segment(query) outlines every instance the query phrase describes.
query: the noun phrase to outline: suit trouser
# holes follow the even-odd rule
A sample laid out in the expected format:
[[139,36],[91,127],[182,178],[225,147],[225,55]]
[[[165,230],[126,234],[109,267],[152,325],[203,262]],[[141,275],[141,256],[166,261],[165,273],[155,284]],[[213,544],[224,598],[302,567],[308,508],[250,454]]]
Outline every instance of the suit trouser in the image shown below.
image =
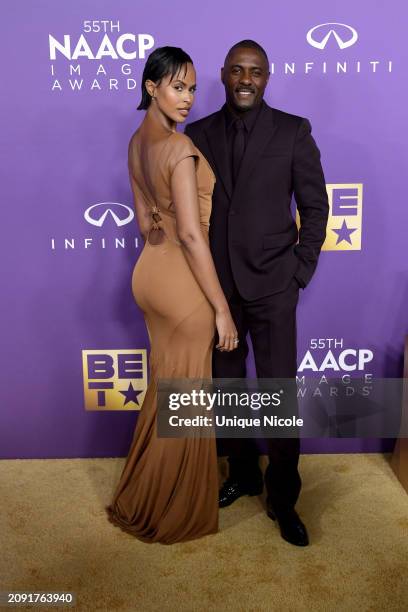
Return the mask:
[[[239,342],[238,348],[230,352],[221,352],[214,348],[213,355],[213,378],[246,378],[246,358],[248,353],[247,334],[249,332],[253,348],[257,378],[296,378],[297,367],[296,309],[299,295],[299,285],[293,278],[288,288],[281,292],[252,301],[247,301],[241,297],[236,287],[228,303],[238,332]],[[283,512],[294,507],[301,489],[301,480],[298,470],[300,438],[266,438],[266,442],[269,461],[265,474],[265,483],[269,499],[275,510]],[[258,451],[255,439],[246,438],[234,439],[217,439],[218,455],[228,455],[230,477],[245,486],[256,483],[262,477],[258,462]]]

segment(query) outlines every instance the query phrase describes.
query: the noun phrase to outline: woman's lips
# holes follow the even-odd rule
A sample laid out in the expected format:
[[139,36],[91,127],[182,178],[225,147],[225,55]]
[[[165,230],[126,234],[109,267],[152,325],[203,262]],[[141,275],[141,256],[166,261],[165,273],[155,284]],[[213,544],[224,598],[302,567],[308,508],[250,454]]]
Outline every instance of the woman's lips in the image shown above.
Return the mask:
[[184,115],[182,116],[187,116],[189,113],[189,109],[178,109],[180,114]]

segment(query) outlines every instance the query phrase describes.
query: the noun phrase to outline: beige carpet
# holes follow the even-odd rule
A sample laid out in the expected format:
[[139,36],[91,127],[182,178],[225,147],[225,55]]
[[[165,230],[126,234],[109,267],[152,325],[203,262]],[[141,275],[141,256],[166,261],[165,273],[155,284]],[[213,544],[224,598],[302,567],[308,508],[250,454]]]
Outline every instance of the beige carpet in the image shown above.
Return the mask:
[[265,514],[261,498],[242,498],[230,507],[220,511],[220,533],[196,541],[168,546],[141,543],[108,522],[102,507],[108,502],[125,459],[13,460],[0,462],[0,492],[1,506],[0,529],[0,590],[71,590],[77,593],[77,610],[198,611],[334,611],[357,612],[404,611],[408,609],[408,497],[389,467],[389,457],[378,454],[346,455],[304,455],[299,462],[304,486],[297,508],[309,530],[311,545],[305,548],[295,547],[282,540],[275,525]]

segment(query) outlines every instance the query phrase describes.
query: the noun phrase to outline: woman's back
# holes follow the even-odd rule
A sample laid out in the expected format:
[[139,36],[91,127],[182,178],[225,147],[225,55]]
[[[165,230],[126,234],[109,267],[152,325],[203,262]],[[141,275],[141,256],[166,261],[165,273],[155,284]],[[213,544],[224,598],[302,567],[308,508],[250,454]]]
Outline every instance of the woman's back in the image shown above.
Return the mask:
[[[129,171],[136,208],[140,204],[148,207],[151,212],[157,206],[163,214],[171,217],[175,222],[175,210],[172,204],[171,187],[171,176],[176,166],[181,160],[191,156],[196,160],[196,171],[198,195],[198,202],[201,224],[208,230],[211,207],[211,198],[215,181],[215,176],[206,159],[186,135],[172,131],[154,121],[147,115],[130,140],[128,152]],[[169,238],[177,241],[176,230],[174,223],[170,225],[163,219],[163,224],[169,232]]]

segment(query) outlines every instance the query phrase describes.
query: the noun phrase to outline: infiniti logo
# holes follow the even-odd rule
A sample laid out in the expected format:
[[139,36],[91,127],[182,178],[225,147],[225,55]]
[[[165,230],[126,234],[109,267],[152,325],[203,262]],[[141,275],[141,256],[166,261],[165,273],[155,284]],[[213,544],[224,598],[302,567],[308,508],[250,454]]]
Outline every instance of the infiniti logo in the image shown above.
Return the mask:
[[307,42],[314,47],[323,50],[326,46],[330,37],[333,37],[336,41],[339,48],[344,49],[353,45],[357,41],[358,37],[357,31],[349,25],[335,22],[330,22],[315,26],[308,31],[306,37]]
[[118,227],[128,224],[134,219],[134,212],[131,207],[120,203],[110,202],[101,202],[103,203],[98,203],[91,206],[84,212],[84,217],[87,222],[98,227],[102,227],[109,213]]

